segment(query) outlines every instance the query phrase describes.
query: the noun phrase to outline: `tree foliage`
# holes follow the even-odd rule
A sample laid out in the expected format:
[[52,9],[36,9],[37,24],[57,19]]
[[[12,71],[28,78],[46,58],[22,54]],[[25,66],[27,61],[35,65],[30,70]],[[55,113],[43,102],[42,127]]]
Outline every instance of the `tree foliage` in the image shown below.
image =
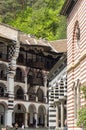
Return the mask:
[[2,22],[6,23],[24,32],[24,33],[31,34],[35,35],[36,37],[41,38],[39,37],[49,40],[54,40],[66,38],[66,20],[64,16],[59,15],[59,13],[64,2],[64,0],[7,0],[3,0],[1,3],[1,8],[0,12],[2,20]]
[[[78,120],[77,125],[83,127],[84,129],[85,130],[86,130],[86,104],[79,110],[78,115]],[[86,86],[83,86],[81,90],[83,91],[84,97],[82,97],[86,99]]]

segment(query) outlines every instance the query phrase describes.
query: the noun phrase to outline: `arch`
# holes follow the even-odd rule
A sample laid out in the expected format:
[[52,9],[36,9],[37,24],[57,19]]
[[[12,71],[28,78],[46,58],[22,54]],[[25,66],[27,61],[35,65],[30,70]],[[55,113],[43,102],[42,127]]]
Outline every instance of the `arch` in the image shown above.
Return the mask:
[[38,125],[43,127],[44,125],[45,127],[45,121],[46,109],[43,105],[40,105],[38,109]]
[[0,125],[5,125],[6,112],[7,108],[7,104],[4,102],[0,102]]
[[30,104],[29,109],[29,113],[32,112],[34,112],[35,114],[36,110],[36,106],[34,104]]
[[43,74],[41,70],[40,69],[37,73],[36,77],[36,81],[38,81],[37,85],[38,83],[40,86],[44,86],[44,83]]
[[[16,86],[15,91],[15,99],[25,100],[24,99],[24,91],[21,86]],[[17,89],[16,90],[16,88],[17,88]]]
[[21,82],[24,82],[24,79],[22,69],[19,67],[18,66],[16,70],[15,81]]
[[6,80],[7,78],[7,71],[8,69],[6,64],[2,63],[0,65],[0,79],[2,80]]
[[25,125],[25,119],[26,107],[25,108],[24,104],[16,104],[14,107],[13,118],[13,122],[14,122],[18,123],[19,127],[21,127],[23,122]]
[[27,75],[27,81],[29,84],[33,84],[33,80],[35,73],[34,75],[34,70],[32,69],[30,69]]
[[36,96],[35,91],[33,87],[29,87],[28,92],[29,101],[36,101]]
[[73,36],[72,41],[72,58],[73,62],[74,62],[76,58],[77,58],[79,54],[79,49],[80,51],[79,47],[80,49],[80,43],[79,45],[80,41],[80,29],[78,20],[77,19],[74,25],[73,34],[72,38]]
[[8,95],[7,96],[7,91],[6,87],[4,83],[0,83],[0,97],[7,97]]
[[40,102],[44,102],[44,94],[42,89],[40,88],[38,88],[37,93],[38,101]]
[[19,53],[18,60],[17,58],[18,63],[22,64],[23,62],[24,64],[24,55],[25,54]]
[[1,42],[0,43],[0,59],[1,59],[6,61],[8,57],[7,49],[7,45],[5,43]]
[[36,107],[34,104],[30,104],[29,109],[28,107],[29,111],[28,109],[29,112],[28,119],[29,122],[28,123],[29,127],[31,127],[35,126],[35,122],[36,120],[35,119]]
[[74,26],[73,35],[73,43],[76,38],[78,39],[76,40],[80,40],[80,32],[79,23],[77,19]]
[[41,105],[40,105],[38,109],[38,113],[42,113],[46,114],[46,110],[45,106]]

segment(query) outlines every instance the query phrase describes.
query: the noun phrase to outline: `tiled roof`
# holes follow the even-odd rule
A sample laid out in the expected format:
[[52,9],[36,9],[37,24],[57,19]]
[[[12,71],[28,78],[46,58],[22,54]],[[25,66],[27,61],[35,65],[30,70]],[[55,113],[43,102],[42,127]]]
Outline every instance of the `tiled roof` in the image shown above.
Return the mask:
[[61,52],[66,52],[67,48],[66,50],[67,47],[66,46],[66,41],[67,43],[66,39],[53,41],[49,42],[47,40],[43,39],[39,38],[41,39],[37,39],[37,38],[33,36],[28,34],[28,35],[21,32],[9,26],[4,24],[0,24],[0,37],[4,38],[5,39],[17,41],[18,39],[22,45],[31,46],[37,46],[35,47],[39,46],[43,47],[46,51],[50,51],[58,53]]
[[19,38],[22,43],[23,44],[31,46],[31,45],[40,46],[52,48],[50,49],[54,52],[66,52],[67,50],[67,43],[66,45],[67,40],[66,39],[53,41],[49,42],[43,39],[36,39],[36,38],[32,36],[32,38],[30,35],[20,34],[20,38]]

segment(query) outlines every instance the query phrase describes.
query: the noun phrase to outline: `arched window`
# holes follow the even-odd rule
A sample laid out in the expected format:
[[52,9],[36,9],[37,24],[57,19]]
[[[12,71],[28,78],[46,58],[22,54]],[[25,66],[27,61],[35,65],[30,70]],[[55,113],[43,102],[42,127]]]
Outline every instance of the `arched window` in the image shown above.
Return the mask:
[[15,80],[18,81],[22,81],[22,72],[20,68],[18,68],[16,69],[16,73]]
[[24,93],[22,89],[23,88],[19,88],[16,93],[16,99],[22,99],[20,100],[24,99]]
[[4,97],[4,88],[0,86],[0,97]]
[[73,42],[72,45],[73,43],[72,48],[73,61],[77,60],[79,58],[80,52],[80,30],[79,23],[80,22],[76,21],[74,26],[73,35]]
[[39,85],[42,86],[44,85],[42,72],[40,71],[38,72],[37,73],[37,77],[36,77]]
[[24,63],[24,55],[19,53],[18,62],[19,63]]
[[7,97],[7,93],[6,86],[2,83],[0,83],[0,97]]
[[36,95],[34,90],[33,87],[30,87],[28,90],[29,101],[35,101],[36,99]]
[[44,95],[43,91],[39,88],[37,91],[37,93],[38,101],[43,102],[44,100]]
[[27,78],[28,80],[27,79],[28,83],[33,84],[34,73],[33,70],[29,69],[31,70],[28,72]]
[[74,112],[75,118],[76,120],[78,115],[78,111],[80,108],[80,84],[81,86],[80,81],[78,78],[77,81],[73,83],[73,87],[74,95]]
[[0,64],[0,79],[2,80],[6,80],[7,78],[7,66],[4,64]]

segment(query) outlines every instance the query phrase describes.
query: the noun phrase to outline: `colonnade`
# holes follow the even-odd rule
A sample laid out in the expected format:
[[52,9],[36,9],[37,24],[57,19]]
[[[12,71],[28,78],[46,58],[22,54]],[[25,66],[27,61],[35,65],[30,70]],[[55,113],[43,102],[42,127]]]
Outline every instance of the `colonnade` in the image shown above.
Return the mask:
[[[64,110],[65,110],[65,99],[62,99],[54,102],[55,108],[56,108],[56,127],[55,130],[59,130],[59,127],[61,128],[61,130],[63,130],[64,127],[64,124],[66,119],[66,117],[65,117]],[[59,112],[61,116],[61,119],[59,119]],[[61,110],[60,112],[59,110]],[[60,107],[60,109],[59,108]],[[59,124],[59,123],[61,123]],[[59,122],[60,121],[60,122]],[[59,126],[60,125],[60,126]]]

